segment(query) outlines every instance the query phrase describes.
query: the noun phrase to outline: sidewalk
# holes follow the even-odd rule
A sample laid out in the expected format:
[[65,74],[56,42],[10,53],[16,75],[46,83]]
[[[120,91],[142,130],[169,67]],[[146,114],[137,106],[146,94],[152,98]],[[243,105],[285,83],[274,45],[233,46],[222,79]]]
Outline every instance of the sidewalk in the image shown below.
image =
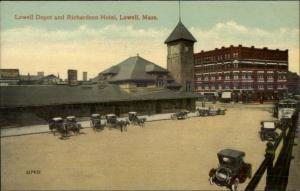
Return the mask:
[[[44,124],[46,125],[38,125],[26,126],[15,128],[11,128],[1,129],[1,137],[17,136],[24,135],[33,134],[46,133],[50,132],[48,124]],[[164,114],[159,114],[148,116],[138,116],[140,117],[144,117],[146,118],[146,122],[148,122],[160,120],[170,120],[173,113],[168,113]],[[89,128],[90,126],[90,121],[89,120],[85,121],[77,122],[84,128]],[[196,115],[196,113],[190,113],[189,112],[188,117],[195,117]],[[124,117],[122,118],[118,118],[121,119],[127,119]],[[102,120],[102,122],[105,122],[107,120]]]

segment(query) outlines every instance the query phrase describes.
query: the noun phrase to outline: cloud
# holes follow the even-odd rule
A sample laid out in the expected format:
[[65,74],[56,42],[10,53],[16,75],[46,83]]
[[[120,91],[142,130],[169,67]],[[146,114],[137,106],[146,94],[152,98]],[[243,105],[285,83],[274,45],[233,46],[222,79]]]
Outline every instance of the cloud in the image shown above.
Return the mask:
[[[47,30],[42,28],[26,27],[12,29],[1,32],[1,63],[3,68],[20,68],[21,73],[35,73],[38,71],[45,71],[45,73],[60,73],[60,76],[66,77],[67,69],[78,69],[80,73],[83,71],[88,71],[89,77],[93,77],[106,68],[118,63],[131,56],[138,54],[147,59],[166,68],[166,58],[167,50],[164,41],[170,33],[172,29],[137,29],[130,25],[126,26],[112,24],[101,28],[91,27],[83,25],[76,29],[71,31],[65,30]],[[289,49],[290,65],[290,70],[299,72],[299,29],[283,28],[272,31],[244,26],[233,21],[229,21],[224,23],[218,23],[211,28],[206,30],[195,27],[189,29],[198,41],[195,45],[195,52],[202,50],[208,50],[223,46],[236,45],[241,44],[245,46],[268,47],[272,49]]]

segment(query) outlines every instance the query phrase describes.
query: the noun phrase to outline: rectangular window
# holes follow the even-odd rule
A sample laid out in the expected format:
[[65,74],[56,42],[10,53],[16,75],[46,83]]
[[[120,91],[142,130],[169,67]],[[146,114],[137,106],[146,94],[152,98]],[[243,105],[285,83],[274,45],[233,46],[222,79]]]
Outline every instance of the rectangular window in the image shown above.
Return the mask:
[[230,89],[230,86],[227,82],[225,85],[225,89]]
[[268,84],[267,87],[269,89],[273,89],[273,84]]
[[234,83],[233,85],[233,89],[238,89],[238,83]]
[[253,84],[249,83],[251,84],[248,84],[248,89],[253,89]]

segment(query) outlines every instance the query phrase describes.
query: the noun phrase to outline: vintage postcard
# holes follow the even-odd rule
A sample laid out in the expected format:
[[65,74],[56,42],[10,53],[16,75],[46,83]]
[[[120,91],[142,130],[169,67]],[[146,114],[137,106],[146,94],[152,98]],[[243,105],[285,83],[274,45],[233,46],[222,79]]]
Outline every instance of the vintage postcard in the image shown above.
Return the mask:
[[300,190],[300,160],[298,135],[300,102],[299,29],[299,1],[27,1],[0,1],[0,8],[0,114],[1,144],[1,190],[233,190]]

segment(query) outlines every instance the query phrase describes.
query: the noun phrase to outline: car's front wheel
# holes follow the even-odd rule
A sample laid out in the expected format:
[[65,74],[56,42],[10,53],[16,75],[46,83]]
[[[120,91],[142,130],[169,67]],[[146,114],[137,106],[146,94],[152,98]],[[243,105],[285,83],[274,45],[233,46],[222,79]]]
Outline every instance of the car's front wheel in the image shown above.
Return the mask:
[[240,179],[236,178],[231,186],[231,191],[237,191],[238,186],[239,182],[239,180]]
[[213,177],[211,177],[209,178],[209,182],[212,186],[214,184],[213,179]]

